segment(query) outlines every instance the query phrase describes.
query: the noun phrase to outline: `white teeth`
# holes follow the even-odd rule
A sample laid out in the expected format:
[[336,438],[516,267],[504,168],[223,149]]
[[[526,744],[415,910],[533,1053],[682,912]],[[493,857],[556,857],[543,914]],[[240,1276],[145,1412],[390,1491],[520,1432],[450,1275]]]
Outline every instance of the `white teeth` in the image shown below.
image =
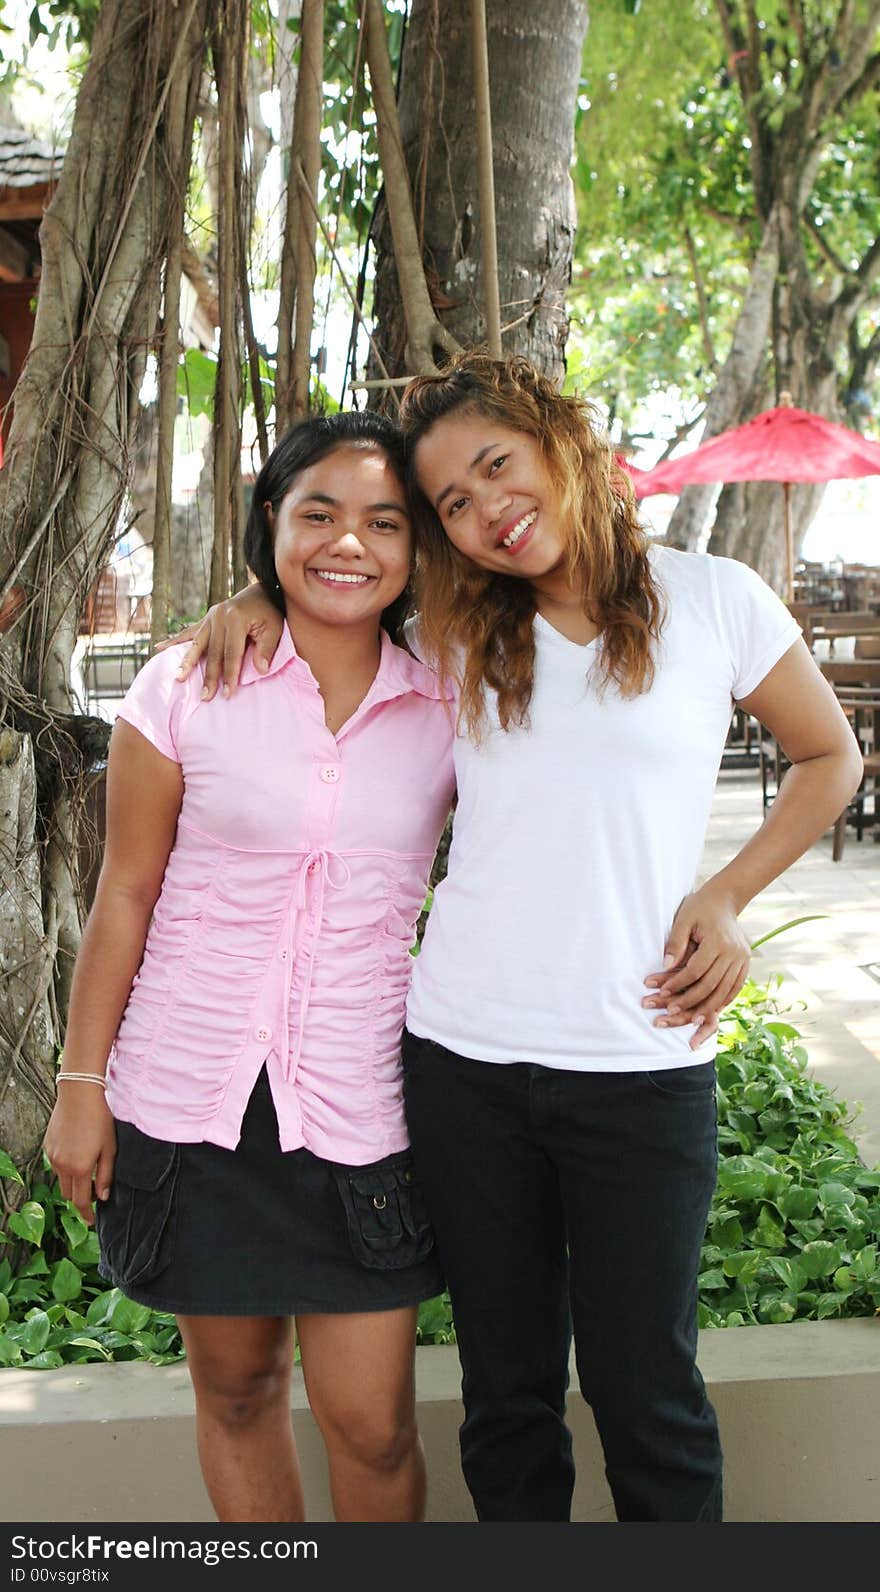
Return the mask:
[[323,579],[336,583],[359,585],[366,584],[370,577],[365,575],[351,574],[326,570],[315,570],[314,573]]
[[526,515],[517,523],[509,534],[502,541],[500,545],[506,548],[514,546],[537,517],[537,511],[532,511]]

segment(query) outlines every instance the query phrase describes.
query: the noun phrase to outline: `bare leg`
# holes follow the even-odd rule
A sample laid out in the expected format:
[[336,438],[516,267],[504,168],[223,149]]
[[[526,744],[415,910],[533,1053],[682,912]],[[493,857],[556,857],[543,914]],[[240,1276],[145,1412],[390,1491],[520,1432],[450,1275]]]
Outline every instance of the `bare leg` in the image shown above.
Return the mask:
[[305,1518],[302,1491],[290,1411],[290,1377],[294,1348],[291,1320],[284,1317],[238,1317],[186,1316],[178,1318],[196,1398],[198,1448],[203,1478],[219,1521],[300,1522]]
[[424,1456],[416,1425],[414,1362],[416,1308],[391,1311],[333,1315],[299,1315],[296,1323],[307,1395],[327,1448],[332,1496],[336,1520],[352,1522],[420,1522],[425,1515],[426,1483]]

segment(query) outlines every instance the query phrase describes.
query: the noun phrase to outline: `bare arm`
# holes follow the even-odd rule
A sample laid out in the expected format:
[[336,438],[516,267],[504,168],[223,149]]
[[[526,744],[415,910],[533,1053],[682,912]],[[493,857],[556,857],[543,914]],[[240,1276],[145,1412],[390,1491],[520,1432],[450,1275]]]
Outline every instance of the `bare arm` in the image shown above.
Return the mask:
[[748,942],[736,919],[749,901],[797,860],[839,816],[859,785],[863,767],[861,753],[843,710],[802,639],[792,645],[756,689],[738,704],[759,719],[776,738],[791,763],[763,825],[729,863],[684,901],[675,919],[667,948],[670,969],[645,981],[657,988],[646,1004],[666,1007],[666,1015],[655,1020],[658,1024],[675,1026],[717,1013],[739,990],[748,970]]
[[[140,963],[152,914],[174,838],[184,785],[179,765],[162,755],[138,730],[119,719],[111,737],[107,777],[107,836],[102,870],[73,975],[62,1071],[104,1074],[110,1049]],[[71,1198],[87,1221],[91,1221],[92,1184],[99,1199],[109,1194],[115,1150],[115,1131],[103,1089],[92,1083],[72,1081],[58,1085],[58,1097],[45,1136],[45,1148],[65,1197]]]
[[241,666],[248,643],[254,644],[254,665],[263,672],[267,668],[276,650],[283,628],[283,618],[278,608],[269,599],[262,584],[255,582],[244,588],[227,601],[213,605],[199,624],[187,627],[158,645],[157,650],[162,650],[183,640],[192,640],[178,671],[178,679],[185,680],[202,655],[206,654],[205,680],[202,695],[205,700],[213,698],[222,680],[224,696],[231,696],[238,684]]

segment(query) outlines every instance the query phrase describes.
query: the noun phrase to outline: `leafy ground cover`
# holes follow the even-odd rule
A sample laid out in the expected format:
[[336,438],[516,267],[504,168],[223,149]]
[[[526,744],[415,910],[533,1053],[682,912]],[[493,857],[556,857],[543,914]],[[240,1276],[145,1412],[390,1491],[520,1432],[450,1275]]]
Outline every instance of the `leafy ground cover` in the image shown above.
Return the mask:
[[[699,1285],[699,1323],[703,1328],[880,1314],[880,1168],[866,1168],[848,1131],[855,1115],[823,1084],[811,1077],[800,1031],[781,1008],[778,980],[765,986],[749,982],[724,1016],[717,1064],[719,1163],[717,1187],[707,1226]],[[161,1365],[183,1356],[174,1317],[133,1303],[99,1277],[97,1236],[47,1176],[4,1225],[11,1256],[0,1262],[0,1366],[39,1369],[86,1362],[142,1359]],[[419,1343],[454,1343],[454,1324],[448,1294],[420,1307]],[[0,1175],[21,1185],[23,1179],[8,1157],[0,1151]]]

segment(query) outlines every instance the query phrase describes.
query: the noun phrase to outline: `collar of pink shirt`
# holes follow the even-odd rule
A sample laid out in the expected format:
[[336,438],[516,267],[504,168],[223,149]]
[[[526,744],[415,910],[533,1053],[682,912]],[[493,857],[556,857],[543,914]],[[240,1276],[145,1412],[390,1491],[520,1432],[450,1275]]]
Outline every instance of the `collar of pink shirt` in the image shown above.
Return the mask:
[[[403,695],[411,691],[434,700],[451,700],[450,692],[445,691],[437,673],[391,640],[383,628],[380,632],[381,651],[379,668],[362,707]],[[262,672],[255,667],[253,647],[247,649],[240,674],[239,685],[244,686],[269,678],[285,669],[293,670],[317,689],[317,683],[308,662],[298,655],[289,625],[285,621],[278,645],[267,669]]]

